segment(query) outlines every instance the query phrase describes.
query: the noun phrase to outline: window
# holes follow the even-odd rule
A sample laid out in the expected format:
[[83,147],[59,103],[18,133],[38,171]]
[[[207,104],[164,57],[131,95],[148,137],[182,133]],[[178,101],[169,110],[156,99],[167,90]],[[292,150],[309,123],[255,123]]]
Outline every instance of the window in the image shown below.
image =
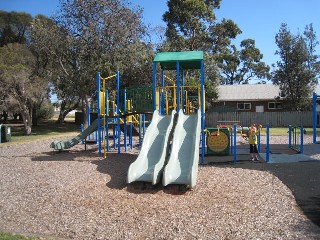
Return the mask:
[[282,109],[282,102],[269,102],[268,105],[268,109]]
[[251,103],[237,103],[237,109],[240,110],[251,110]]

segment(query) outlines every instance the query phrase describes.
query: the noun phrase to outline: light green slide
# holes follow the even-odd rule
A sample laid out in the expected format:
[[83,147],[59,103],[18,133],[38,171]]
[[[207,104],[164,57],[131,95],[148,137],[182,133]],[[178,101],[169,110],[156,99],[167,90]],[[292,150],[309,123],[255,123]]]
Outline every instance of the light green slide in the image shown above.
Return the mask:
[[127,177],[127,184],[135,181],[150,182],[153,184],[157,184],[160,180],[164,166],[168,157],[169,149],[169,140],[172,128],[173,128],[174,118],[176,111],[172,112],[171,116],[164,116],[159,114],[159,111],[155,110],[153,114],[152,120],[150,125],[147,129],[143,142],[140,153],[138,157],[129,167]]
[[185,115],[181,109],[179,112],[178,121],[174,131],[172,149],[170,157],[166,166],[163,172],[162,184],[166,186],[169,184],[182,184],[192,188],[196,185],[197,175],[198,171],[199,157],[199,149],[201,130],[201,112],[199,109],[197,114],[191,115]]
[[61,141],[55,141],[51,143],[50,147],[55,149],[56,150],[61,150],[68,149],[74,146],[79,143],[84,139],[90,134],[98,129],[98,120],[96,119],[91,125],[78,135],[76,137],[69,139]]

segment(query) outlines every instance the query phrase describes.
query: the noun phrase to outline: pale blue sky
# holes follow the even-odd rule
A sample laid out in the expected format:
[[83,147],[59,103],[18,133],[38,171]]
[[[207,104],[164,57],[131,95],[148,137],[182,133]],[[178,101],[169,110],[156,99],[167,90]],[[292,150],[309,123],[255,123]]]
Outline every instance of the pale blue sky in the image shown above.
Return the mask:
[[[320,0],[265,0],[222,0],[221,8],[215,12],[218,19],[226,18],[231,19],[238,24],[238,25],[243,32],[234,43],[239,47],[239,42],[246,38],[252,38],[256,40],[256,45],[264,55],[264,61],[270,65],[279,59],[274,54],[277,49],[275,42],[275,36],[279,29],[282,22],[285,22],[293,33],[303,32],[306,25],[312,22],[319,41],[320,39]],[[58,10],[59,0],[0,0],[0,9],[7,11],[24,11],[34,15],[40,13],[49,16],[53,14]],[[167,9],[166,0],[128,0],[134,4],[141,6],[144,10],[144,19],[146,24],[152,27],[160,25],[166,26],[162,21],[162,15]],[[320,54],[320,48],[318,45],[318,54]]]

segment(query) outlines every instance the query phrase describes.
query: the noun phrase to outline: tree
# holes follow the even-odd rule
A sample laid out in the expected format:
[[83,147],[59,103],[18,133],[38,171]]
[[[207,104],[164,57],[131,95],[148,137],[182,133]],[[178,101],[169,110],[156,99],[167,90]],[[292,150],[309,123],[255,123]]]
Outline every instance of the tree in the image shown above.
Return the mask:
[[287,104],[286,108],[290,110],[294,110],[298,111],[310,109],[311,104],[310,101],[310,97],[317,81],[317,77],[319,74],[319,66],[317,60],[317,55],[315,55],[315,47],[318,43],[311,23],[306,28],[303,35],[299,34],[295,35],[291,33],[286,23],[282,23],[279,31],[274,38],[279,49],[275,52],[280,56],[280,60],[276,64],[276,70],[272,73],[273,75],[272,82],[280,87],[280,96],[285,99]]
[[[52,64],[57,69],[52,71],[55,76],[53,84],[59,97],[70,96],[76,99],[81,99],[81,104],[84,114],[91,98],[94,98],[96,87],[95,76],[97,71],[101,71],[104,76],[112,75],[117,70],[123,71],[133,64],[133,60],[134,56],[143,55],[140,61],[136,61],[136,67],[144,66],[144,62],[150,58],[148,57],[150,46],[143,44],[141,40],[145,34],[145,29],[142,23],[141,9],[133,10],[121,0],[110,1],[98,0],[63,0],[62,2],[60,14],[51,22],[41,19],[34,23],[33,28],[33,39],[36,44],[38,49],[46,53]],[[115,88],[115,83],[111,81],[107,83],[109,88]],[[86,124],[86,113],[84,115],[84,121]]]
[[31,46],[38,63],[38,69],[42,70],[41,73],[49,78],[52,93],[57,95],[57,96],[60,101],[59,108],[60,106],[60,111],[57,123],[63,123],[65,118],[68,113],[80,106],[80,98],[74,90],[74,86],[76,83],[71,74],[76,71],[73,67],[76,60],[72,59],[72,55],[70,51],[72,47],[70,37],[65,29],[59,27],[55,21],[42,15],[37,15],[32,24],[31,38],[32,40]]
[[22,12],[10,12],[0,11],[0,46],[3,46],[10,43],[22,43],[20,44],[26,43],[28,38],[27,33],[29,32],[30,24],[32,20],[32,16],[30,14]]
[[221,0],[169,0],[167,3],[168,7],[168,11],[163,14],[163,20],[167,23],[166,36],[168,40],[171,50],[177,51],[188,50],[204,49],[204,48],[208,41],[209,35],[208,28],[214,23],[215,17],[213,10],[216,8],[219,8]]
[[48,99],[47,92],[48,83],[44,79],[39,77],[34,74],[35,58],[26,45],[17,43],[9,44],[0,48],[0,74],[2,93],[4,93],[6,103],[21,113],[24,126],[25,134],[30,136],[32,127],[32,116],[34,107],[36,106],[40,107],[44,99]]
[[263,57],[259,49],[255,47],[255,41],[252,39],[246,39],[241,42],[240,47],[243,47],[239,52],[233,44],[228,48],[221,52],[216,55],[217,64],[221,70],[222,75],[224,76],[222,84],[228,84],[243,83],[247,84],[252,78],[259,79],[270,79],[270,73],[269,75],[270,68],[268,65],[261,61]]
[[261,61],[263,56],[255,46],[254,40],[250,39],[243,40],[241,44],[241,50],[237,50],[236,46],[231,44],[231,41],[237,37],[241,30],[234,21],[227,19],[222,19],[220,23],[216,19],[214,11],[220,7],[221,0],[168,0],[168,11],[163,15],[163,19],[167,24],[166,35],[167,39],[163,44],[159,46],[159,51],[172,51],[201,50],[205,52],[206,80],[206,101],[209,106],[217,97],[216,85],[221,84],[246,83],[253,78],[265,79],[270,77],[269,70],[271,68]]

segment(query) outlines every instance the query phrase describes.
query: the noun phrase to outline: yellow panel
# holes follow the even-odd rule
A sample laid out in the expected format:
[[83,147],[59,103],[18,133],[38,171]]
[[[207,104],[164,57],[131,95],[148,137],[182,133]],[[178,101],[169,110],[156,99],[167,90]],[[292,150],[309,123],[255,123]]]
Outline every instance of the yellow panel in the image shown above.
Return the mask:
[[156,92],[156,109],[159,110],[160,109],[159,106],[160,106],[159,103],[159,89],[157,89]]
[[100,114],[105,114],[105,107],[106,109],[105,102],[105,92],[101,92],[100,90]]

